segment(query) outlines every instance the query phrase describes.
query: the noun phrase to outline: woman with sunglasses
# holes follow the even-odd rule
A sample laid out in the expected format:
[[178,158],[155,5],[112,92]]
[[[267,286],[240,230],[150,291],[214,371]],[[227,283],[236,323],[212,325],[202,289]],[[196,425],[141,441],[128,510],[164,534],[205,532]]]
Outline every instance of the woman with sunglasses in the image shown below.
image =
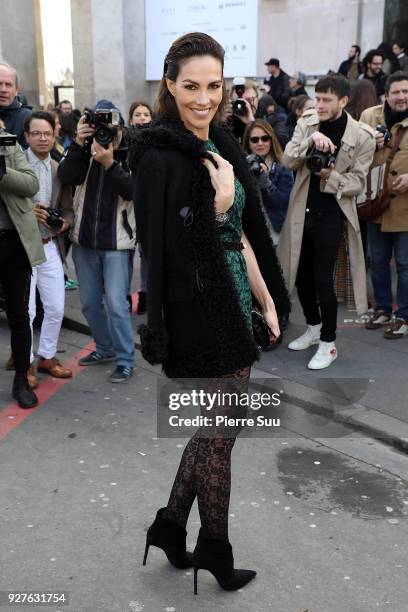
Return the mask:
[[254,172],[261,194],[263,203],[271,223],[273,240],[275,245],[278,243],[281,230],[286,216],[290,194],[294,182],[292,172],[281,165],[282,149],[272,127],[268,122],[262,119],[258,119],[247,126],[243,139],[243,146],[247,153],[258,155],[262,160],[259,165],[260,172]]

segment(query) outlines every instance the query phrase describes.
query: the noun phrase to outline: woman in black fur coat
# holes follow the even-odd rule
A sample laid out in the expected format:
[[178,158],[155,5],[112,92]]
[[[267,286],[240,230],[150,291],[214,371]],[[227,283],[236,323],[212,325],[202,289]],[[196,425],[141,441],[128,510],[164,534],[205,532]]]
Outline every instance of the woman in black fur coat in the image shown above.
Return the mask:
[[[260,356],[252,334],[251,319],[252,295],[276,337],[280,335],[278,316],[290,310],[289,300],[270,236],[265,216],[238,143],[229,131],[219,126],[225,99],[223,72],[224,51],[216,41],[205,34],[194,33],[183,36],[174,42],[166,56],[157,105],[158,118],[152,127],[131,134],[130,163],[134,178],[134,196],[138,235],[149,265],[148,286],[147,324],[140,328],[143,356],[152,364],[161,363],[167,376],[174,378],[227,378],[247,383],[252,363]],[[150,544],[162,548],[173,565],[182,568],[194,566],[195,582],[199,568],[211,570],[224,590],[237,590],[255,576],[252,570],[234,570],[231,545],[228,540],[228,512],[230,492],[231,453],[239,428],[230,436],[212,436],[199,429],[185,448],[167,506],[159,510],[155,520],[148,530],[144,564]],[[191,507],[196,495],[202,524],[197,544],[193,554],[186,551],[186,525]]]

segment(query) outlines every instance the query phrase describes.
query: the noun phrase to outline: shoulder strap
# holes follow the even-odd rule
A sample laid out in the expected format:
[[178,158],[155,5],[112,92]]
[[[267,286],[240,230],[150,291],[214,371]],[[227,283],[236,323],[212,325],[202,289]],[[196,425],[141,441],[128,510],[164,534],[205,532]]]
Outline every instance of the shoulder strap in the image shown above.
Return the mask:
[[404,132],[406,128],[400,125],[397,131],[396,137],[390,153],[386,161],[385,168],[383,186],[384,184],[384,191],[388,190],[387,189],[387,185],[388,177],[390,166],[400,145]]

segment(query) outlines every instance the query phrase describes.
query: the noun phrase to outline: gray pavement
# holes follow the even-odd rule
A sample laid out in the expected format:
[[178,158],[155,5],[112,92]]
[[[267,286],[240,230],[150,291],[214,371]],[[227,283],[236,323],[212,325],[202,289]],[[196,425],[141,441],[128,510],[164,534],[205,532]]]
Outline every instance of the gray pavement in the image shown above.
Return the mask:
[[[402,450],[408,451],[408,336],[399,340],[386,340],[381,331],[367,331],[355,312],[347,310],[342,304],[339,308],[337,345],[339,357],[328,369],[313,372],[307,369],[307,364],[315,351],[315,347],[299,352],[290,351],[287,346],[290,341],[304,331],[304,321],[296,296],[293,297],[293,310],[283,343],[276,352],[264,353],[254,369],[253,377],[278,377],[285,381],[285,388],[292,401],[299,403],[306,409],[322,413],[337,421],[352,424],[357,430],[361,430]],[[86,323],[81,312],[78,291],[66,292],[66,325],[78,331],[86,331]],[[139,257],[136,253],[132,289],[137,291],[139,275]],[[343,399],[350,393],[350,400],[341,404],[335,400],[340,386]],[[74,267],[70,261],[70,276],[75,277]],[[137,323],[143,321],[145,317],[134,317]],[[135,342],[138,346],[138,335]],[[358,381],[360,389],[357,393]]]
[[[50,606],[45,609],[78,612],[205,612],[210,610],[272,612],[406,612],[408,596],[406,572],[408,565],[408,458],[404,448],[404,427],[408,424],[403,405],[406,377],[401,374],[408,346],[408,339],[392,342],[341,319],[338,347],[341,355],[332,367],[318,375],[305,369],[309,355],[290,352],[284,345],[302,329],[299,313],[296,306],[282,347],[264,355],[253,371],[252,389],[274,386],[284,391],[282,405],[275,411],[282,421],[278,434],[268,437],[240,437],[234,447],[230,517],[230,535],[237,567],[253,568],[259,573],[254,581],[238,593],[223,592],[209,572],[199,571],[198,595],[194,597],[192,570],[177,571],[168,564],[161,550],[151,547],[146,568],[141,565],[147,529],[159,507],[164,506],[187,438],[158,438],[156,428],[156,391],[161,369],[148,365],[137,352],[137,368],[132,380],[120,386],[108,383],[109,364],[81,369],[76,364],[81,351],[92,339],[71,329],[62,329],[58,357],[74,364],[76,377],[61,386],[42,375],[38,394],[44,399],[38,409],[26,412],[9,405],[12,374],[0,367],[0,542],[0,591],[68,591],[69,606]],[[0,364],[5,363],[9,353],[9,335],[4,315],[0,315]],[[193,549],[200,523],[195,503],[188,524],[188,548]],[[82,322],[77,291],[66,292],[72,321]],[[370,369],[373,358],[381,366],[384,376]],[[5,605],[0,608],[8,612],[17,608]],[[355,316],[345,313],[341,317],[355,320]],[[133,316],[134,328],[142,318]]]
[[[138,367],[131,382],[115,386],[108,382],[109,364],[86,368],[60,388],[0,441],[1,590],[68,591],[69,606],[52,606],[45,609],[78,612],[200,612],[209,611],[338,612],[405,611],[408,594],[406,571],[408,564],[408,457],[403,453],[305,406],[285,401],[279,411],[283,423],[278,437],[240,438],[233,451],[232,493],[230,507],[230,535],[237,567],[252,567],[259,573],[254,581],[238,593],[223,592],[209,572],[199,571],[198,595],[194,597],[192,572],[172,569],[161,550],[151,547],[146,568],[141,565],[147,528],[159,507],[165,504],[186,438],[156,438],[156,386],[161,372],[148,364],[137,354]],[[89,343],[90,337],[63,329],[59,346],[61,359],[75,362],[81,348]],[[17,408],[6,411],[12,374],[0,368],[0,428],[3,421],[22,412]],[[4,363],[9,353],[9,336],[4,316],[0,316],[0,363]],[[200,522],[195,504],[188,525],[188,547],[193,549]],[[281,350],[266,357],[278,363]],[[43,375],[39,390],[46,385],[47,377]],[[0,608],[11,612],[16,607],[6,606]],[[257,368],[255,377],[266,375]]]

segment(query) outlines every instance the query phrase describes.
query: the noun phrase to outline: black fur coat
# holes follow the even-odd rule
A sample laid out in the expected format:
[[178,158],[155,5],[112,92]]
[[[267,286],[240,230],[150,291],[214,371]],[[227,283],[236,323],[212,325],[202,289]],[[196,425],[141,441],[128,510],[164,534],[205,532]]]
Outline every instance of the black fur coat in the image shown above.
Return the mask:
[[[144,358],[152,364],[161,363],[166,374],[171,377],[214,377],[231,374],[236,370],[252,364],[260,355],[244,318],[225,257],[215,218],[214,193],[207,169],[199,160],[207,154],[203,142],[179,123],[162,120],[148,129],[130,131],[130,162],[134,183],[134,197],[138,238],[148,262],[147,324],[139,327]],[[278,314],[290,312],[290,302],[269,232],[267,220],[239,145],[231,133],[222,127],[211,127],[210,137],[224,158],[233,165],[235,175],[244,187],[246,200],[242,221],[244,231],[254,251],[263,277],[274,300]]]

